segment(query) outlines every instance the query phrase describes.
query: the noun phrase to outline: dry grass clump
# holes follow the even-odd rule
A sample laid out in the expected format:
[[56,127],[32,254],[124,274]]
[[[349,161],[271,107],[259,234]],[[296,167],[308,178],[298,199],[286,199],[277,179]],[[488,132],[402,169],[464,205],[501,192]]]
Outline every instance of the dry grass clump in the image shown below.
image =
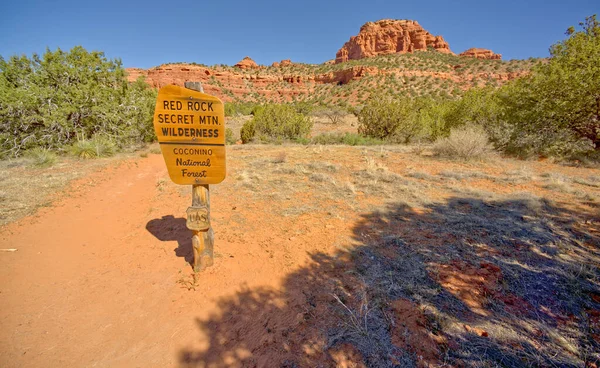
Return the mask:
[[463,180],[472,178],[477,179],[490,179],[490,176],[482,172],[476,171],[456,171],[444,170],[439,173],[439,177],[462,181]]
[[576,177],[572,179],[575,183],[587,186],[598,188],[600,188],[600,176],[594,176],[592,175],[587,178],[582,178]]
[[339,165],[333,164],[328,162],[324,162],[316,161],[317,162],[312,162],[305,166],[309,169],[316,171],[322,171],[334,173],[338,171],[339,169]]
[[31,165],[37,167],[49,167],[55,164],[59,157],[53,152],[51,150],[39,147],[34,148],[28,151],[26,156],[31,160]]
[[476,159],[482,159],[487,158],[493,154],[493,149],[489,141],[488,137],[483,128],[475,126],[467,126],[459,128],[453,129],[448,137],[440,139],[434,144],[433,149],[434,153],[439,156],[451,158],[456,158],[465,160]]
[[378,163],[372,158],[366,156],[365,160],[366,168],[356,173],[356,176],[361,177],[368,180],[373,180],[377,182],[391,183],[404,181],[404,179],[399,175],[389,170],[384,164]]
[[300,164],[297,164],[292,166],[290,165],[282,165],[275,168],[272,172],[274,174],[295,175],[305,175],[309,173],[309,171],[304,166]]
[[117,152],[117,147],[113,142],[108,139],[99,136],[95,136],[94,138],[87,140],[86,139],[78,141],[72,145],[70,150],[72,155],[79,158],[84,159],[88,159],[113,156]]
[[525,191],[515,192],[509,195],[505,196],[504,200],[517,203],[528,211],[533,214],[538,214],[542,212],[545,208],[553,204],[550,200]]
[[556,192],[575,195],[581,198],[591,198],[587,193],[579,189],[574,188],[571,183],[577,183],[585,185],[593,183],[580,179],[571,178],[565,175],[554,173],[545,173],[540,175],[548,181],[543,187],[545,189],[551,190]]
[[261,176],[257,175],[255,171],[249,170],[244,170],[240,172],[236,178],[242,185],[249,188],[253,190],[257,190],[258,188],[258,184],[261,180]]
[[332,177],[326,174],[322,173],[313,173],[309,176],[309,180],[313,182],[316,182],[321,183],[326,182],[335,183],[335,182]]
[[517,169],[513,170],[506,171],[506,177],[499,177],[492,180],[502,183],[519,184],[526,183],[531,181],[535,179],[534,173],[527,167],[524,166]]
[[272,163],[285,163],[287,160],[287,155],[285,151],[281,151],[283,152],[279,152],[275,158],[273,158]]
[[412,178],[435,182],[437,179],[436,177],[427,173],[418,171],[410,171],[405,174],[405,175]]

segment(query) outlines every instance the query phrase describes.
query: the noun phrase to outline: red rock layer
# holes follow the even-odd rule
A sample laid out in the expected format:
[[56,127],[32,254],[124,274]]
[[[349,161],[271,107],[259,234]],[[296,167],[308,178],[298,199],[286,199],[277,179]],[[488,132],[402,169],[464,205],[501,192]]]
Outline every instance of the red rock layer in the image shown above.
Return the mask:
[[475,74],[466,74],[455,72],[421,71],[417,70],[395,69],[383,70],[373,66],[354,66],[326,73],[316,74],[307,73],[300,75],[286,74],[286,69],[272,68],[267,73],[265,66],[258,69],[224,68],[184,64],[170,64],[148,69],[130,68],[126,69],[128,81],[135,81],[138,77],[143,76],[151,87],[158,88],[171,84],[183,86],[186,81],[197,81],[203,84],[205,92],[218,97],[225,101],[230,101],[237,97],[243,100],[254,94],[258,94],[268,99],[279,101],[289,101],[296,97],[313,93],[318,84],[346,84],[370,75],[389,75],[393,74],[398,77],[425,77],[430,76],[434,78],[453,81],[462,85],[464,89],[477,85],[478,81],[493,79],[503,82],[523,76],[528,72],[497,73],[483,72]]

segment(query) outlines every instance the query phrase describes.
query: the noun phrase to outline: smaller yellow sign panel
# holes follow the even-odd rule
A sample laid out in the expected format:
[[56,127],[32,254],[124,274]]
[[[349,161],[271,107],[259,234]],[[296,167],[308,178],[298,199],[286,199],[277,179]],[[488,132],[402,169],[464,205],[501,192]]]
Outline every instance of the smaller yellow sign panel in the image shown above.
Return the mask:
[[188,229],[198,231],[207,231],[210,227],[210,223],[208,211],[208,207],[197,207],[193,206],[188,208],[186,212],[187,218],[186,225]]
[[159,91],[154,116],[154,126],[168,170],[171,180],[178,184],[216,184],[224,180],[226,173],[225,126],[224,107],[222,102],[214,96],[173,85],[163,87]]

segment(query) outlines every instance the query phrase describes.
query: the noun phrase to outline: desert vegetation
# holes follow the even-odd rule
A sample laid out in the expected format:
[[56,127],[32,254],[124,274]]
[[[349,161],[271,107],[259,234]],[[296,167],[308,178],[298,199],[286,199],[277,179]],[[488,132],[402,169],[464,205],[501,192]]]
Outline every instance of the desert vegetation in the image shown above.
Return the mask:
[[[284,104],[255,92],[226,104],[225,110],[227,117],[252,116],[240,130],[229,134],[228,142],[243,141],[279,142],[290,140],[299,143],[348,143],[367,142],[367,138],[390,143],[433,143],[443,139],[447,143],[452,130],[465,126],[479,126],[478,133],[486,137],[497,151],[524,158],[538,156],[577,159],[597,158],[600,142],[600,98],[598,74],[599,27],[596,17],[592,16],[575,28],[568,29],[566,39],[553,45],[549,60],[506,61],[465,58],[430,51],[399,55],[387,55],[335,64],[312,65],[295,63],[281,67],[269,67],[255,71],[245,82],[250,87],[263,76],[284,72],[290,75],[323,75],[340,72],[355,67],[376,67],[380,72],[336,85],[331,83],[313,84],[314,91],[308,95],[300,92]],[[102,53],[87,51],[78,46],[69,52],[47,50],[43,56],[13,57],[1,61],[0,93],[2,102],[0,132],[1,154],[12,158],[30,149],[39,148],[84,158],[108,155],[129,145],[152,141],[151,117],[155,92],[144,84],[143,80],[127,83],[119,60],[107,60]],[[310,128],[315,120],[326,119],[336,126],[348,112],[358,117],[357,131],[311,137]],[[524,72],[529,73],[500,86],[489,74]],[[471,85],[462,85],[453,78],[441,78],[439,73],[465,73],[473,76]],[[282,80],[267,88],[280,89],[290,85]],[[229,90],[212,76],[212,81],[228,95]],[[399,67],[412,71],[407,76],[396,73]]]
[[124,146],[150,142],[155,139],[152,124],[152,116],[157,93],[140,80],[130,84],[126,81],[125,72],[119,60],[109,60],[100,52],[89,52],[80,46],[66,52],[59,49],[54,51],[48,50],[42,55],[35,54],[30,58],[26,56],[13,56],[7,59],[0,58],[0,157],[16,157],[31,149],[44,149],[62,153],[71,152],[80,157],[91,157],[107,155]]
[[[435,143],[441,153],[448,156],[452,151],[450,142],[461,136],[469,141],[453,144],[455,148],[477,142],[490,142],[476,152],[489,151],[490,147],[500,152],[522,158],[543,156],[571,160],[598,160],[600,129],[598,54],[600,47],[599,25],[595,16],[590,16],[578,28],[569,29],[565,40],[558,42],[551,47],[551,57],[547,60],[512,61],[467,59],[456,60],[455,56],[429,52],[400,55],[390,55],[351,61],[340,64],[325,64],[317,67],[303,64],[293,64],[285,67],[286,71],[302,75],[312,68],[321,73],[340,71],[344,68],[373,65],[382,70],[400,65],[412,70],[445,72],[456,71],[472,74],[491,72],[513,72],[527,70],[528,74],[500,86],[491,79],[467,90],[450,79],[442,80],[431,75],[400,76],[394,73],[369,75],[341,85],[322,84],[315,86],[315,93],[309,98],[301,97],[286,104],[295,108],[297,113],[313,119],[317,117],[328,118],[332,124],[337,124],[344,113],[352,113],[358,117],[356,136],[328,134],[310,139],[299,139],[301,135],[285,135],[270,128],[261,132],[264,142],[267,137],[280,139],[284,137],[300,143],[338,143],[362,141],[351,137],[363,137],[389,143]],[[251,114],[262,109],[260,99],[253,102],[233,102],[228,109],[229,114]],[[252,131],[252,122],[248,122],[241,140],[248,143],[256,132]],[[283,120],[276,114],[276,110],[291,109],[270,107],[272,124],[283,124]],[[269,75],[271,68],[257,72]],[[467,151],[455,155],[464,158]],[[352,98],[357,104],[347,104]]]
[[[191,273],[192,242],[184,213],[190,202],[190,188],[170,182],[152,127],[152,113],[157,93],[141,79],[128,83],[120,62],[82,48],[0,59],[0,218],[3,265],[0,273],[4,303],[1,359],[10,366],[90,366],[145,365],[192,367],[282,366],[286,367],[597,367],[600,363],[600,174],[598,167],[600,123],[600,25],[591,16],[552,47],[550,59],[513,61],[466,59],[430,51],[319,65],[297,64],[244,71],[249,92],[241,99],[237,90],[211,74],[208,84],[226,100],[227,179],[211,188],[211,223],[215,230],[215,261],[213,267],[201,273]],[[292,95],[259,93],[258,81],[267,76],[328,74],[371,65],[384,72],[338,83],[303,82],[308,88]],[[524,72],[520,79],[500,82],[490,74]],[[269,91],[284,90],[294,83],[282,78],[268,85]],[[219,64],[210,70],[229,72],[232,67]],[[454,75],[470,75],[469,83]],[[399,66],[412,73],[396,73]]]

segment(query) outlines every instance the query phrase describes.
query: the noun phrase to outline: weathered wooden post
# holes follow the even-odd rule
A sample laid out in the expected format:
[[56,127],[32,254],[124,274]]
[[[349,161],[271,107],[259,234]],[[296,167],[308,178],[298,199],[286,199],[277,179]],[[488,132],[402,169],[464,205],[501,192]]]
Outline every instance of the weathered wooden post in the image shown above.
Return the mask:
[[225,125],[223,104],[218,98],[203,93],[201,82],[185,82],[185,88],[177,86],[165,86],[159,90],[154,118],[154,126],[171,179],[178,184],[192,184],[192,206],[186,210],[186,226],[193,231],[192,241],[194,256],[193,267],[195,272],[201,271],[213,264],[214,233],[210,224],[210,195],[209,184],[217,184],[225,178]]
[[193,231],[192,242],[194,256],[193,267],[196,272],[200,271],[212,265],[213,261],[214,233],[210,223],[210,198],[209,185],[192,185],[192,206],[187,209],[187,227]]
[[[210,189],[208,184],[192,184],[192,206],[186,211],[187,217],[186,226],[193,231],[192,242],[194,258],[193,263],[195,273],[213,265],[214,233],[210,224]],[[189,89],[204,93],[201,82],[185,82],[184,86]],[[198,213],[195,211],[203,212],[203,209],[207,209],[205,213]],[[189,221],[197,218],[198,221]],[[208,229],[203,229],[208,225]]]

